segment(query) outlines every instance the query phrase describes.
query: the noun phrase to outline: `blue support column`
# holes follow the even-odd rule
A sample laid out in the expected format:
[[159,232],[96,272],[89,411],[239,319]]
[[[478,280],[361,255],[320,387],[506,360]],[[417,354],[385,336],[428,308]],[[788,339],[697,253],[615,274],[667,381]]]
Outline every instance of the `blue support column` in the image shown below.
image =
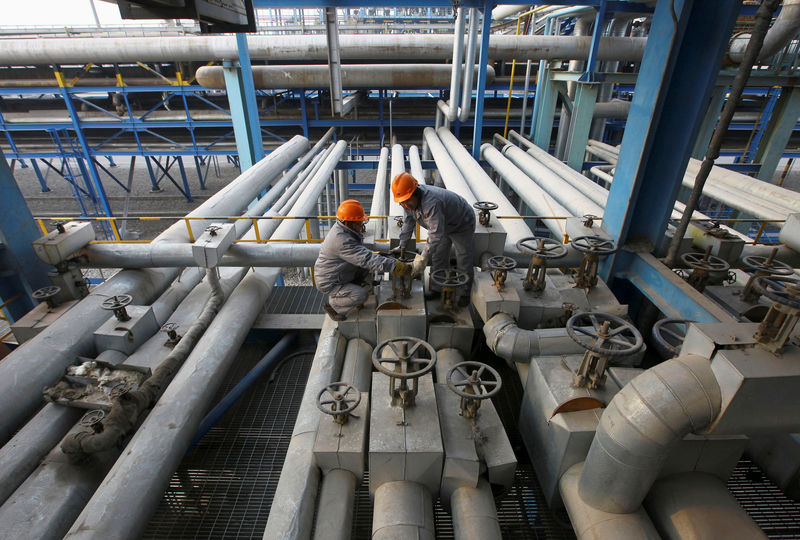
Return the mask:
[[724,104],[725,98],[727,91],[727,86],[715,86],[711,94],[707,110],[697,136],[691,155],[695,159],[703,159],[718,121],[720,113]]
[[151,192],[155,193],[162,191],[155,176],[149,156],[145,155],[145,163],[148,170],[149,176],[151,183]]
[[[601,226],[624,251],[628,245],[637,245],[638,251],[650,251],[661,241],[680,186],[684,171],[704,114],[732,28],[740,9],[741,0],[729,0],[714,2],[677,0],[673,3],[678,22],[673,22],[669,1],[657,4],[622,143],[619,161]],[[630,271],[624,253],[607,257],[600,269],[601,276],[609,281]],[[646,275],[635,283],[640,290],[657,284],[648,282]]]
[[0,242],[0,269],[0,303],[8,301],[18,295],[20,296],[6,307],[13,320],[17,320],[35,306],[36,302],[31,297],[31,293],[37,289],[51,285],[47,276],[50,267],[42,262],[35,254],[31,243],[42,235],[30,212],[1,150],[0,151]]
[[591,125],[594,109],[599,87],[598,83],[578,82],[567,138],[567,165],[578,171],[582,171]]
[[304,137],[308,138],[309,136],[308,121],[306,101],[306,89],[304,88],[299,91],[301,110],[302,125],[303,133]]
[[35,172],[38,180],[40,184],[42,192],[48,192],[52,190],[47,186],[45,177],[42,174],[36,162],[36,158],[31,160],[31,165]]
[[489,41],[491,29],[491,12],[494,6],[494,2],[485,2],[483,9],[483,22],[481,32],[481,38],[477,87],[477,93],[475,105],[472,150],[472,155],[474,159],[479,160],[482,134],[482,128],[487,67],[488,63],[488,55]]
[[260,128],[260,123],[256,101],[248,48],[245,34],[237,34],[237,44],[239,48],[239,61],[238,65],[226,61],[223,66],[226,88],[232,120],[241,170],[245,171],[264,156],[263,145]]
[[552,135],[558,91],[552,78],[552,73],[547,62],[544,62],[544,69],[540,72],[537,83],[537,94],[534,106],[536,117],[534,121],[533,132],[533,142],[538,146],[548,152]]
[[755,161],[762,163],[757,177],[763,181],[771,182],[796,123],[796,119],[800,116],[800,87],[784,87],[773,111],[755,155]]

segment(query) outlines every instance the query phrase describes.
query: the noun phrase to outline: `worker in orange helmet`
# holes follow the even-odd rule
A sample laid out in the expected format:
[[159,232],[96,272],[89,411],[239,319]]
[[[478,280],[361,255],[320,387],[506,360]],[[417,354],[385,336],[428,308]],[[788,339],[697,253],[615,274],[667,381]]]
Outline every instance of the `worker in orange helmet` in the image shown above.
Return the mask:
[[319,256],[314,265],[316,286],[319,291],[329,296],[324,305],[325,312],[334,320],[344,320],[351,310],[364,304],[372,288],[372,272],[392,272],[398,275],[408,275],[411,271],[411,267],[400,261],[374,253],[364,245],[363,238],[366,223],[368,219],[361,204],[355,200],[344,200],[337,209],[337,220],[326,236],[321,246]]
[[[456,258],[456,269],[469,275],[469,281],[463,289],[458,302],[460,306],[467,306],[469,299],[469,293],[474,276],[473,256],[474,248],[475,214],[472,208],[464,198],[446,189],[421,184],[410,174],[404,172],[395,176],[392,182],[392,190],[395,202],[399,203],[406,211],[399,237],[399,247],[405,247],[414,232],[417,222],[428,231],[427,243],[421,253],[415,257],[412,267],[412,276],[421,275],[430,260],[433,271],[449,268],[450,246],[454,247]],[[425,298],[430,299],[440,292],[438,286],[432,283]]]

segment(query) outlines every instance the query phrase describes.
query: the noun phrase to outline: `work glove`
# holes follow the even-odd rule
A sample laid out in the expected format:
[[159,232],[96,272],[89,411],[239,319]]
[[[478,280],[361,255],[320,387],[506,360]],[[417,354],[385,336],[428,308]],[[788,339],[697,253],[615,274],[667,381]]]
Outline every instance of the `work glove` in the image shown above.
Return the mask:
[[412,277],[416,277],[421,275],[424,271],[427,265],[428,261],[427,257],[418,254],[416,255],[412,264]]
[[399,276],[407,275],[411,274],[412,269],[409,265],[398,260],[395,265],[393,270],[393,274]]
[[399,245],[389,250],[389,253],[396,258],[400,256],[402,251],[402,247]]

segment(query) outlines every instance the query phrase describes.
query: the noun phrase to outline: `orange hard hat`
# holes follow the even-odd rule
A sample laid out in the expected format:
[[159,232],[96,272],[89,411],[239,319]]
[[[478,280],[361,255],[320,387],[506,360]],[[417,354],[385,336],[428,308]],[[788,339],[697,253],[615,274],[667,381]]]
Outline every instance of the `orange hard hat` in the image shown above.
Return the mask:
[[356,200],[349,199],[342,202],[337,209],[337,219],[344,221],[355,221],[364,222],[368,220],[362,205]]
[[395,203],[400,203],[405,201],[410,198],[418,187],[418,181],[410,174],[406,172],[402,172],[394,177],[391,185]]

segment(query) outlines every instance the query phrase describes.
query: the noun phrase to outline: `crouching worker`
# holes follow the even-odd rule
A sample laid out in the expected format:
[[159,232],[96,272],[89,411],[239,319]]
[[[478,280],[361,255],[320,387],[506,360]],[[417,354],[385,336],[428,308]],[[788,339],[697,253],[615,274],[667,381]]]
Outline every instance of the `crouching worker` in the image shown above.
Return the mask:
[[372,276],[374,272],[392,272],[398,275],[406,275],[411,273],[411,267],[400,261],[374,253],[363,244],[363,237],[368,219],[361,204],[355,200],[344,200],[337,210],[337,221],[326,235],[320,249],[319,256],[314,265],[316,286],[319,291],[328,296],[323,309],[331,318],[337,321],[344,320],[350,311],[364,304],[372,288]]

